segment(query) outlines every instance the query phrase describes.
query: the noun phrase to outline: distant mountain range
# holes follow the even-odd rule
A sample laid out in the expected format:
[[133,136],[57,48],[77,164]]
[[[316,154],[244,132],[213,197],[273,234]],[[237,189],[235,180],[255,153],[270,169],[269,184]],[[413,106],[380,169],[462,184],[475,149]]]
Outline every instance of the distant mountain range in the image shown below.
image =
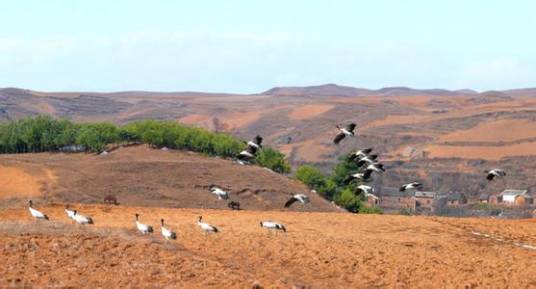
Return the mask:
[[525,96],[536,96],[536,88],[528,88],[499,91],[491,91],[479,92],[469,89],[454,90],[438,89],[415,89],[407,87],[388,87],[375,90],[371,89],[361,88],[331,84],[326,84],[317,86],[291,87],[275,87],[260,94],[266,95],[281,96],[297,96],[301,95],[306,96],[342,96],[346,97],[363,96],[416,96],[420,95],[433,96],[473,96],[471,95],[512,97]]
[[[416,89],[408,87],[387,87],[379,89],[375,89],[359,88],[334,84],[325,84],[314,86],[291,86],[275,87],[260,93],[252,94],[256,95],[287,96],[341,96],[345,97],[366,96],[478,96],[511,97],[532,96],[536,96],[536,87],[495,91],[489,91],[479,92],[469,89],[452,90],[442,89]],[[82,94],[96,96],[123,97],[129,96],[134,97],[168,96],[169,97],[191,97],[202,96],[206,97],[228,95],[241,95],[233,93],[213,93],[189,91],[165,92],[141,91],[123,91],[104,93],[106,92],[41,92],[24,89],[7,87],[8,88],[0,88],[0,93],[9,94],[29,94],[53,96],[69,96]]]

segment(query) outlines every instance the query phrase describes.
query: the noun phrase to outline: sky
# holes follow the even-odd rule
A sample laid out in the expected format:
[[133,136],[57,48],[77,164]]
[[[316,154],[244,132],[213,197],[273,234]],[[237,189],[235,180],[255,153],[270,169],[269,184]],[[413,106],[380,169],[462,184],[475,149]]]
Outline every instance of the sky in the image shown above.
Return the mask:
[[17,87],[47,91],[114,91],[131,90],[257,93],[275,86],[301,86],[333,83],[374,89],[389,86],[407,86],[417,88],[473,89],[483,91],[536,86],[536,40],[534,36],[536,1],[425,0],[331,1],[225,0],[170,1],[30,0],[0,0],[0,87]]

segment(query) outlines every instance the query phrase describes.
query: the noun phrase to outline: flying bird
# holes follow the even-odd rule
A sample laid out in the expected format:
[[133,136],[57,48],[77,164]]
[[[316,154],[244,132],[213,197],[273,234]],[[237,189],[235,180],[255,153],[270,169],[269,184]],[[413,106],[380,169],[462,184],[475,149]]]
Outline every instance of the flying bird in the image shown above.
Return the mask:
[[295,194],[285,203],[284,207],[286,208],[290,207],[293,203],[297,202],[297,201],[303,204],[309,203],[310,201],[309,197],[303,194]]
[[177,237],[176,233],[172,231],[172,230],[165,227],[164,223],[164,219],[161,219],[161,233],[163,237],[167,240],[172,240],[170,239],[176,240],[177,238]]
[[366,196],[372,192],[373,192],[373,188],[371,186],[363,185],[359,185],[357,188],[357,190],[361,192]]
[[348,175],[343,181],[343,183],[348,184],[355,180],[359,180],[361,181],[368,182],[373,172],[372,170],[368,170],[368,169],[360,173],[356,173]]
[[33,208],[33,204],[32,200],[29,200],[29,209],[31,216],[39,220],[49,220],[48,216],[37,210]]
[[373,154],[373,155],[366,156],[359,158],[354,159],[354,160],[358,167],[361,167],[367,164],[374,164],[378,156],[377,154]]
[[369,156],[370,153],[372,152],[373,148],[367,148],[365,149],[359,150],[350,154],[349,157],[350,160],[361,159],[361,158]]
[[379,163],[372,163],[367,166],[366,170],[370,170],[378,173],[382,173],[385,172],[385,168],[384,168],[383,164]]
[[212,185],[210,188],[211,193],[217,196],[219,200],[226,200],[230,197],[229,196],[228,192],[224,191],[220,188],[216,186]]
[[255,158],[258,148],[254,146],[248,146],[247,148],[239,153],[237,157],[240,161],[249,161],[254,158]]
[[263,138],[261,136],[257,135],[253,140],[247,142],[247,145],[250,146],[254,147],[258,149],[262,148],[261,142],[262,144]]
[[347,136],[353,137],[355,134],[354,132],[356,125],[355,123],[351,123],[344,128],[343,128],[338,125],[336,126],[339,130],[333,141],[334,144],[338,144]]
[[418,182],[413,182],[401,186],[399,190],[400,192],[404,192],[409,190],[413,190],[422,189],[424,185]]
[[279,223],[271,221],[261,221],[260,224],[261,227],[278,231],[278,230],[281,231],[286,232],[286,230],[285,226]]
[[486,171],[487,174],[486,179],[489,181],[491,181],[497,178],[505,177],[506,176],[506,172],[504,170],[500,169],[493,169],[489,171]]

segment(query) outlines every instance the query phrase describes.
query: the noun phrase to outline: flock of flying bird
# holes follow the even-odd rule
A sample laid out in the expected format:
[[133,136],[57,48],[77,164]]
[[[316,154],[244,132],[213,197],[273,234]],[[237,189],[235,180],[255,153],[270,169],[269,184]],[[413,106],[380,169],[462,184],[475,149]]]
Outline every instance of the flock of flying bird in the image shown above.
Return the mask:
[[[353,173],[349,174],[342,182],[348,184],[354,181],[359,181],[365,183],[370,182],[373,173],[382,174],[385,170],[385,166],[377,161],[378,154],[372,154],[373,148],[366,148],[352,153],[347,157],[352,161],[356,163],[361,172]],[[247,142],[247,148],[237,155],[237,162],[242,165],[247,165],[255,158],[258,150],[262,148],[262,137],[257,135],[253,140]],[[64,210],[68,218],[81,225],[95,224],[91,217],[80,214],[77,210],[71,210],[67,205]],[[351,137],[355,136],[356,123],[351,123],[345,127],[336,126],[339,130],[333,141],[334,144],[338,144],[347,137]],[[297,202],[302,204],[306,204],[310,202],[309,197],[304,194],[294,194],[283,206],[287,208]],[[140,215],[135,213],[135,222],[137,230],[143,234],[154,233],[153,227],[140,222]],[[272,221],[260,221],[260,227],[268,229],[286,232],[285,225]],[[197,224],[204,233],[215,233],[219,232],[218,228],[203,221],[202,216],[198,216]],[[208,190],[220,200],[225,200],[229,199],[229,193],[215,185],[211,185]],[[161,219],[161,234],[167,240],[175,240],[177,236],[176,232],[165,226],[164,219]],[[32,217],[39,220],[50,220],[47,215],[34,208],[32,200],[29,200],[29,211]],[[399,189],[400,192],[422,190],[424,184],[417,182],[413,182],[402,185]],[[486,172],[486,179],[489,181],[506,176],[506,172],[501,169],[494,169]],[[361,184],[357,186],[357,190],[366,197],[370,196],[377,197],[372,194],[374,190],[370,185]],[[232,201],[227,205],[234,210],[240,210],[240,203]]]

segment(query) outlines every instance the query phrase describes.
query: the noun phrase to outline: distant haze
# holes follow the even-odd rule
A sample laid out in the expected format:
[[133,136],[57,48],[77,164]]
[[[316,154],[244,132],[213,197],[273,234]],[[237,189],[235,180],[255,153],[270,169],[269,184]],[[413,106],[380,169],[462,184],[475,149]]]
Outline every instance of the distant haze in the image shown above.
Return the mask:
[[536,86],[536,39],[531,37],[536,26],[536,2],[532,1],[321,1],[96,1],[22,1],[3,2],[0,12],[0,87],[21,87],[47,91],[121,91],[132,90],[255,93],[277,86],[305,86],[329,83],[377,89],[388,86],[403,86],[424,89],[444,88],[450,90],[471,89],[482,91]]

